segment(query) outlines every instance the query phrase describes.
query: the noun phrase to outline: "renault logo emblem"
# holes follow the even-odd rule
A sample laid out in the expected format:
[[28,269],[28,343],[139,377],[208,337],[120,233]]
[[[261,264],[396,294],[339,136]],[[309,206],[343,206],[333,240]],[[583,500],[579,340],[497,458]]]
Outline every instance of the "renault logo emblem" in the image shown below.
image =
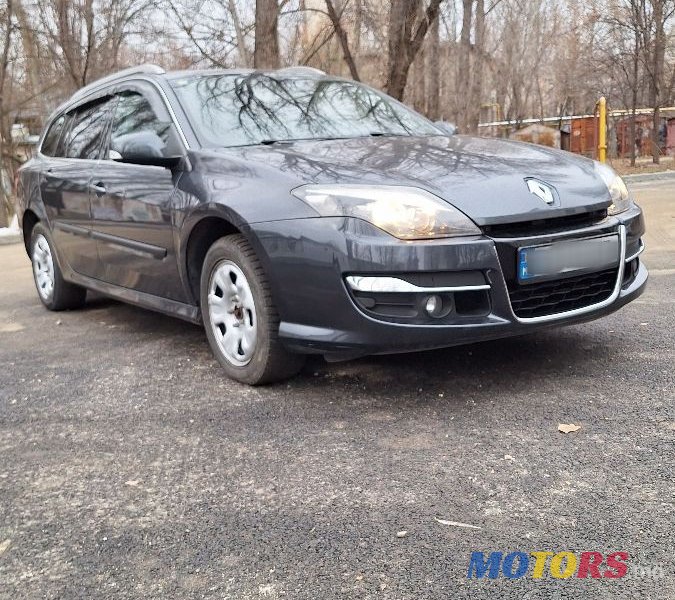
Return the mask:
[[546,184],[536,179],[527,179],[526,182],[530,192],[538,197],[548,205],[553,205],[555,200],[553,188]]

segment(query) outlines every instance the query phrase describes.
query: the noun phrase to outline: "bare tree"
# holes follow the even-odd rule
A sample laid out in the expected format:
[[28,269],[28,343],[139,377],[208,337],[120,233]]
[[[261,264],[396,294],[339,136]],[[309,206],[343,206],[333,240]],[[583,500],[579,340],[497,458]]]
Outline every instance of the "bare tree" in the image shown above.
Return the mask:
[[[659,164],[661,151],[660,146],[661,117],[660,112],[664,83],[666,44],[666,35],[665,30],[666,22],[675,14],[675,3],[671,0],[649,0],[652,27],[645,27],[645,32],[653,33],[653,39],[649,40],[651,48],[651,59],[648,69],[650,76],[650,102],[653,109],[652,142],[652,157],[655,164]],[[645,17],[645,22],[649,21]]]
[[6,186],[5,175],[10,175],[12,170],[8,167],[11,162],[11,157],[7,155],[4,140],[11,141],[7,118],[9,105],[6,91],[7,87],[10,48],[14,31],[13,18],[13,5],[12,0],[8,0],[4,11],[0,11],[0,34],[2,46],[0,46],[0,227],[7,227],[11,208],[10,199],[6,193]]
[[278,68],[280,64],[278,27],[279,7],[277,0],[256,0],[255,39],[254,62],[254,67],[258,69],[273,69]]
[[[486,131],[477,129],[482,115],[518,120],[533,116],[591,113],[600,94],[609,97],[612,108],[629,108],[635,115],[643,105],[654,108],[651,144],[643,145],[658,161],[662,106],[672,103],[675,84],[674,0],[423,0],[208,0],[7,0],[0,5],[0,19],[10,15],[11,29],[0,24],[2,40],[9,31],[11,39],[3,75],[2,121],[5,156],[12,123],[30,113],[44,116],[76,88],[118,69],[149,60],[173,69],[196,66],[273,68],[296,64],[307,64],[380,87],[431,117],[455,120],[464,132]],[[629,138],[639,137],[633,117]],[[507,135],[506,128],[493,128],[490,133]]]
[[420,18],[420,0],[398,0],[391,2],[389,14],[388,45],[388,55],[389,61],[386,87],[389,94],[398,99],[402,99],[406,85],[409,69],[423,42],[431,23],[438,17],[441,0],[431,0],[426,10],[422,11],[422,18]]
[[325,0],[327,11],[335,33],[339,39],[345,61],[349,69],[352,79],[360,82],[360,79],[356,65],[350,49],[347,34],[341,23],[341,15],[338,15],[332,0]]
[[426,57],[426,89],[427,101],[426,112],[428,117],[434,120],[439,119],[440,81],[440,18],[436,18],[431,25],[428,42],[428,51]]
[[469,100],[465,110],[467,126],[467,132],[477,133],[481,110],[483,85],[484,86],[483,75],[486,16],[484,0],[476,0],[475,17],[473,54],[473,58],[471,70],[471,86],[467,96]]

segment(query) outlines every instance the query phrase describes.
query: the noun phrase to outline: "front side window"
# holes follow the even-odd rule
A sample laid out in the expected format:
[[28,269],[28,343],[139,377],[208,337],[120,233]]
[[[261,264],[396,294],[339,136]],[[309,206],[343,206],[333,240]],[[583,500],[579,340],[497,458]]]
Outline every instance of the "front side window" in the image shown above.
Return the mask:
[[282,78],[260,73],[247,74],[225,74],[192,76],[174,80],[173,85],[202,144],[207,147],[253,145],[268,142],[307,139],[324,139],[364,137],[371,135],[439,135],[439,130],[425,118],[388,97],[358,83],[339,80],[294,77]]
[[112,140],[126,135],[144,132],[153,132],[166,142],[169,128],[168,123],[160,121],[157,117],[149,101],[139,93],[128,93],[120,96],[114,115],[111,136]]
[[141,94],[133,92],[120,95],[113,118],[110,143],[110,149],[122,155],[132,154],[142,148],[144,153],[159,157],[163,156],[169,136],[170,123],[159,120],[148,99]]
[[75,113],[73,123],[67,137],[66,154],[67,158],[98,159],[102,139],[108,120],[110,106],[112,98],[105,101],[79,108]]

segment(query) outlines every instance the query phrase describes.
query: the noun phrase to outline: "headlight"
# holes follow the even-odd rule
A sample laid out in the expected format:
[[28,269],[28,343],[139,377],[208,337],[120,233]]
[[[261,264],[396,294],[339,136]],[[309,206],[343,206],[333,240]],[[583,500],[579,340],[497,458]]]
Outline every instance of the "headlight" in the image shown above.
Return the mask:
[[468,217],[438,197],[422,189],[403,186],[373,185],[306,185],[292,190],[293,194],[308,204],[323,216],[348,216],[362,219],[400,239],[405,240],[427,239],[480,234],[480,230]]
[[608,209],[608,215],[615,215],[623,212],[629,209],[632,203],[631,197],[625,183],[621,177],[615,173],[613,169],[602,163],[596,163],[595,167],[597,172],[605,183],[611,196],[612,204]]

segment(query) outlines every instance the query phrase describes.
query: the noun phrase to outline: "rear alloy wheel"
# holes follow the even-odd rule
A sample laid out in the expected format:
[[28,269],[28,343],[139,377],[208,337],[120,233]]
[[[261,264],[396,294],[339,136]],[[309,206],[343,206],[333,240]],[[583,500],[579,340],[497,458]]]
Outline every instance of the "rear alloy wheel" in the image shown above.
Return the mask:
[[44,235],[38,234],[35,238],[34,243],[32,260],[34,277],[38,293],[43,302],[49,302],[53,296],[54,286],[54,264],[53,259],[49,245]]
[[246,238],[241,235],[231,235],[216,241],[206,255],[201,278],[201,310],[207,336],[214,353],[230,377],[240,382],[256,385],[275,382],[293,376],[302,368],[304,357],[287,351],[278,338],[279,318],[261,265]]
[[31,237],[31,259],[35,284],[40,300],[50,310],[56,311],[79,308],[84,305],[86,298],[86,289],[65,281],[53,251],[53,242],[47,228],[39,222],[33,229]]

